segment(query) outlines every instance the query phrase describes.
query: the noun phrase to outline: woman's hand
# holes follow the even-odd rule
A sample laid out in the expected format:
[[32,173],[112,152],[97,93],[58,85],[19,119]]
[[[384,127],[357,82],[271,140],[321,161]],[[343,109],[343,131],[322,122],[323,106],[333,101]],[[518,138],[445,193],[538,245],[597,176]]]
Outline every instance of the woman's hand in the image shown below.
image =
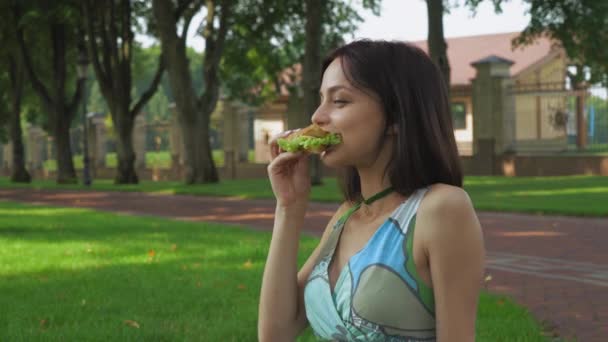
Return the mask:
[[275,136],[269,141],[271,156],[271,162],[268,166],[268,175],[271,182],[273,192],[277,200],[277,205],[284,207],[289,207],[300,206],[305,207],[307,203],[311,187],[311,182],[309,172],[308,154],[304,152],[285,152],[281,150],[277,143],[277,139],[286,137],[295,131],[286,131]]

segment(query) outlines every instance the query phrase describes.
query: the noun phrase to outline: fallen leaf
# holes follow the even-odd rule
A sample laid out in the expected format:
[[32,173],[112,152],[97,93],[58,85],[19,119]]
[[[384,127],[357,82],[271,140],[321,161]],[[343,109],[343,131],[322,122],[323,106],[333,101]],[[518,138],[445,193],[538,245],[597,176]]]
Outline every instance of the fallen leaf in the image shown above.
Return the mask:
[[251,260],[247,260],[243,265],[243,268],[248,269],[252,268],[253,264],[252,264]]
[[501,306],[505,304],[505,300],[501,298],[501,299],[498,300],[497,303],[500,307]]
[[246,289],[246,286],[243,284],[239,284],[238,287],[238,289],[242,290]]
[[484,280],[486,282],[488,282],[492,280],[492,275],[487,275]]
[[48,327],[48,323],[49,323],[47,319],[41,319],[40,322],[40,328],[45,329]]
[[201,281],[198,281],[196,285],[197,288],[200,288],[202,285]]
[[81,304],[81,306],[85,306],[86,304],[86,299],[82,299]]
[[194,269],[200,268],[201,267],[201,263],[195,263],[193,264],[192,264],[191,268]]
[[135,321],[131,320],[125,320],[124,322],[127,326],[131,326],[131,327],[139,329],[140,327],[139,323]]
[[171,247],[171,251],[175,252],[177,248],[177,245],[176,244],[172,244]]
[[150,249],[148,252],[148,256],[151,258],[154,258],[156,254],[155,250],[154,249]]

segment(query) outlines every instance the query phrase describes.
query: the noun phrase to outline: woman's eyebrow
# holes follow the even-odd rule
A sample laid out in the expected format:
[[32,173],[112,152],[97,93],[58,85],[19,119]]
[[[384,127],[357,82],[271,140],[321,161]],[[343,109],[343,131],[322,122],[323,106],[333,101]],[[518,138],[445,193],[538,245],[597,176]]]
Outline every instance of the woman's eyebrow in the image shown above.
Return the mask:
[[[341,89],[352,91],[352,89],[346,86],[342,85],[335,85],[330,87],[325,91],[329,94],[330,94],[338,90],[342,90]],[[322,97],[323,94],[321,90],[320,89],[319,93]]]

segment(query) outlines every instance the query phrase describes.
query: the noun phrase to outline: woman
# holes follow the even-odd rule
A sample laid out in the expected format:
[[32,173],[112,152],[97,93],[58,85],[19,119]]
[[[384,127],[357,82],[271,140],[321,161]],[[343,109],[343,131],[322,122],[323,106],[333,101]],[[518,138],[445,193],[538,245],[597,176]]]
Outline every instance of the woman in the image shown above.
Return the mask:
[[350,43],[332,52],[323,63],[319,105],[311,121],[329,132],[342,134],[342,142],[320,155],[324,165],[344,170],[343,184],[345,199],[328,224],[318,245],[298,273],[296,260],[298,241],[309,199],[310,185],[307,153],[280,152],[275,139],[291,134],[286,132],[271,140],[272,160],[268,167],[268,173],[277,202],[273,234],[263,277],[259,311],[258,335],[261,341],[292,341],[309,324],[319,339],[345,341],[474,341],[477,303],[483,271],[484,251],[482,231],[468,196],[462,189],[462,175],[452,125],[446,88],[438,69],[423,51],[405,43],[363,40]]

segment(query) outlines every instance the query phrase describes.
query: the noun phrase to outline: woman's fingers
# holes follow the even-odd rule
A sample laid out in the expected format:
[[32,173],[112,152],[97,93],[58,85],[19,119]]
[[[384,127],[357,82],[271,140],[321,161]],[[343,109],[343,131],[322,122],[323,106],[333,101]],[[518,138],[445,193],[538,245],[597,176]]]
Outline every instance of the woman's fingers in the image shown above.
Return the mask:
[[282,169],[286,165],[290,163],[298,161],[298,160],[306,155],[302,152],[283,152],[276,156],[271,162],[268,166],[268,171],[272,173],[277,172],[275,171]]
[[283,152],[280,148],[277,143],[277,139],[284,138],[298,130],[288,130],[283,132],[282,132],[273,136],[269,141],[270,150],[271,154],[271,159],[273,159]]

